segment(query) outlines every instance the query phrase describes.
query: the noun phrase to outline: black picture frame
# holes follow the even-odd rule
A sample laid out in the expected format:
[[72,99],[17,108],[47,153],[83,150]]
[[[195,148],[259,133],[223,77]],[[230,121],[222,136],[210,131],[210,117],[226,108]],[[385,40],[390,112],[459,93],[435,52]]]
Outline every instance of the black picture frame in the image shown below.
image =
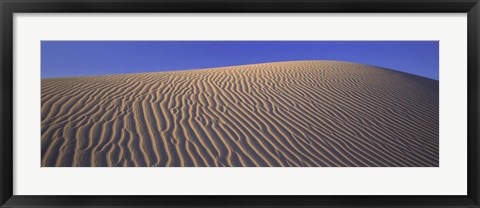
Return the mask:
[[[0,201],[1,207],[184,207],[370,207],[374,206],[381,207],[479,207],[479,130],[478,120],[480,109],[478,104],[479,82],[479,22],[480,5],[478,0],[335,0],[225,0],[86,0],[82,1],[54,0],[0,0],[1,20],[0,55],[1,71],[0,98],[1,102],[0,155]],[[15,107],[13,101],[13,27],[13,13],[116,13],[118,12],[135,13],[154,13],[158,12],[173,13],[199,12],[226,13],[278,13],[282,12],[293,13],[315,13],[319,12],[340,13],[468,13],[468,115],[468,194],[464,196],[330,196],[325,195],[319,196],[86,196],[35,196],[13,195],[13,152],[12,145],[14,137],[13,132],[13,111]]]

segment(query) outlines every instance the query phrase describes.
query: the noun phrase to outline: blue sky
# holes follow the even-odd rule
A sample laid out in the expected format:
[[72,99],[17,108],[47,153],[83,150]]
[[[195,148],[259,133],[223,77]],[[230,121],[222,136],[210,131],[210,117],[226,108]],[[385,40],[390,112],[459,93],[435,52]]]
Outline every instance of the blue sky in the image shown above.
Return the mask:
[[301,60],[334,60],[354,62],[373,65],[392,69],[437,80],[439,79],[439,41],[41,41],[41,78],[81,76],[168,71],[228,66],[269,62]]

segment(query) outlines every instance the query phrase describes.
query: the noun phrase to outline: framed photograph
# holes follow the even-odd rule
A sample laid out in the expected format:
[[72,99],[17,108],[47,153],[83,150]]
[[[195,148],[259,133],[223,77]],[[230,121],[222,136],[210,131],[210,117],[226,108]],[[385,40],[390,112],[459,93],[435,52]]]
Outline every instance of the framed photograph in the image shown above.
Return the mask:
[[479,207],[478,83],[479,79],[479,0],[385,1],[355,0],[323,1],[262,0],[254,1],[187,0],[183,1],[149,0],[143,1],[119,0],[66,1],[60,0],[19,1],[1,0],[1,69],[0,207],[357,207]]

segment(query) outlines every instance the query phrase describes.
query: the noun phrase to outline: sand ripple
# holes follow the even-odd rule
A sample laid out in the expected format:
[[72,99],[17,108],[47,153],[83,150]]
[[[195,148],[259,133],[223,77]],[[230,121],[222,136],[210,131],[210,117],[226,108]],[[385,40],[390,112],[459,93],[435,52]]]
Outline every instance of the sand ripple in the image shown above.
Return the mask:
[[381,68],[352,63],[331,61],[295,61],[184,71],[68,78],[42,79],[42,152],[42,166],[153,166],[166,167],[193,166],[197,167],[214,166],[239,167],[250,166],[273,167],[293,166],[297,167],[342,166],[439,166],[439,110],[438,81]]

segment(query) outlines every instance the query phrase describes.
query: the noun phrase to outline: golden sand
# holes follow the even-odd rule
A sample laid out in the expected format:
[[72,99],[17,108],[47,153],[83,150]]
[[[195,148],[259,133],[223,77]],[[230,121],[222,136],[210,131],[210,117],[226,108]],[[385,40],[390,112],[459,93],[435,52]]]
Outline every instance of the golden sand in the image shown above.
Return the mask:
[[264,167],[377,166],[439,166],[439,86],[438,81],[373,66],[337,61],[294,61],[184,71],[64,78],[42,79],[42,139],[42,166],[84,166],[199,167],[221,166],[232,167],[257,166]]

